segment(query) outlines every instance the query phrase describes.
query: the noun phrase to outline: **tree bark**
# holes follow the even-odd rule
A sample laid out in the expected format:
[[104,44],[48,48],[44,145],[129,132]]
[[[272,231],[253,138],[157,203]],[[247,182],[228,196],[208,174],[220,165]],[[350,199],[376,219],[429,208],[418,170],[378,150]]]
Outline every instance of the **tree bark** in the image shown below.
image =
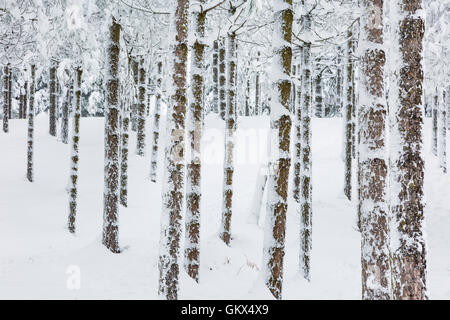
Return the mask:
[[152,152],[151,159],[150,178],[153,183],[157,181],[158,154],[159,148],[160,126],[160,114],[162,95],[162,75],[163,63],[161,59],[158,63],[158,71],[156,93],[155,108],[154,112],[153,135]]
[[104,201],[103,224],[103,237],[102,242],[108,250],[114,253],[119,253],[120,251],[118,240],[119,224],[118,226],[119,194],[119,139],[120,135],[119,122],[119,76],[120,38],[120,31],[121,27],[113,16],[109,31],[110,35],[108,50],[108,70],[109,78],[107,81],[107,107],[105,111],[105,152],[104,175]]
[[391,205],[393,224],[392,258],[393,274],[393,295],[395,299],[427,299],[426,280],[426,247],[423,233],[424,213],[424,164],[422,135],[423,127],[423,112],[422,108],[424,75],[423,70],[423,41],[425,26],[423,15],[422,0],[397,0],[393,3],[396,7],[389,10],[393,13],[392,20],[394,31],[393,59],[396,59],[394,74],[396,78],[391,88],[393,103],[389,103],[392,109],[391,130],[392,151],[391,156],[391,179],[392,190],[399,192],[393,195]]
[[137,145],[136,154],[143,157],[145,154],[145,139],[146,135],[145,128],[146,119],[145,115],[145,111],[146,83],[146,72],[144,66],[144,60],[145,59],[141,58],[139,64],[139,69],[138,73],[139,77],[139,101],[137,113]]
[[181,231],[182,209],[184,192],[185,156],[185,143],[184,139],[185,131],[185,118],[187,102],[187,69],[188,47],[188,22],[189,0],[178,0],[174,17],[175,38],[173,55],[174,55],[172,75],[173,83],[171,100],[168,112],[167,123],[167,140],[165,154],[165,179],[163,189],[163,204],[161,222],[161,235],[159,261],[160,276],[159,281],[159,294],[163,296],[168,300],[176,300],[178,296],[179,285],[178,281],[179,273],[179,258]]
[[50,135],[55,136],[56,136],[56,67],[53,62],[50,68],[50,70],[49,97],[50,102],[49,111],[49,131]]
[[4,67],[3,80],[3,94],[4,98],[3,105],[3,131],[6,133],[10,132],[9,131],[9,95],[9,88],[8,90],[9,84],[9,65],[8,65]]
[[34,113],[35,89],[35,67],[34,63],[31,67],[31,77],[29,102],[28,113],[28,126],[27,149],[27,178],[30,183],[34,181],[33,159],[34,153]]

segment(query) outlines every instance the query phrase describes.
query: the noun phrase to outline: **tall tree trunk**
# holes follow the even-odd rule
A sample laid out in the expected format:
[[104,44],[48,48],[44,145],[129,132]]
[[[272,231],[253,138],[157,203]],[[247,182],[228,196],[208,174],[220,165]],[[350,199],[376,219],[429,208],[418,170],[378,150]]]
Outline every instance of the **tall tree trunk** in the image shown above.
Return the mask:
[[120,135],[119,120],[119,73],[120,39],[120,31],[121,27],[113,16],[109,30],[110,34],[108,49],[108,70],[109,78],[107,82],[107,107],[105,111],[105,152],[104,175],[104,201],[103,224],[103,237],[102,242],[112,253],[119,253],[120,251],[118,240],[119,224],[118,226],[119,204],[119,139]]
[[62,107],[61,131],[61,140],[64,144],[68,144],[68,137],[69,117],[69,108],[71,97],[71,91],[69,87],[68,87],[64,90],[66,90],[66,95],[65,95]]
[[163,296],[168,300],[176,300],[178,296],[179,259],[183,197],[185,168],[184,161],[185,143],[184,139],[185,131],[185,117],[187,101],[187,69],[188,47],[188,22],[189,0],[178,0],[174,18],[175,35],[172,70],[173,88],[167,120],[167,140],[165,154],[165,179],[163,189],[163,204],[161,222],[161,233],[159,263],[160,276],[159,283],[159,294]]
[[438,114],[439,105],[438,107],[439,103],[438,89],[436,87],[435,92],[436,90],[434,97],[434,102],[432,106],[432,153],[434,156],[438,156],[438,120],[439,112]]
[[140,156],[144,156],[145,152],[145,139],[146,135],[145,128],[146,119],[145,112],[146,83],[146,72],[144,66],[144,60],[145,59],[141,58],[139,64],[139,101],[137,113],[137,146],[136,153]]
[[213,60],[212,64],[213,78],[213,112],[218,113],[219,113],[219,42],[220,41],[216,40],[213,43]]
[[24,101],[23,88],[20,88],[19,103],[19,119],[23,119],[24,118],[23,115],[23,105]]
[[225,116],[227,104],[226,89],[226,46],[225,41],[223,38],[219,40],[219,99],[220,111],[220,115],[223,120],[225,120]]
[[[260,103],[260,74],[257,70],[256,72],[255,83],[255,100],[254,115],[257,116],[261,113],[262,113]],[[258,50],[257,57],[257,63],[259,63],[259,59],[260,53]],[[259,68],[259,66],[256,67]]]
[[393,57],[395,69],[393,73],[396,77],[391,90],[393,102],[389,104],[392,109],[392,118],[391,139],[392,143],[391,162],[392,189],[397,193],[392,196],[391,204],[393,224],[392,259],[393,271],[393,294],[395,299],[427,299],[426,280],[426,247],[423,233],[424,225],[424,164],[422,135],[423,131],[423,112],[422,108],[423,94],[423,41],[425,26],[423,15],[423,5],[421,0],[397,0],[392,3],[396,6],[389,11],[393,13],[392,22],[394,33]]
[[445,88],[444,90],[440,90],[439,94],[439,98],[441,102],[440,104],[439,113],[440,113],[439,118],[440,125],[439,126],[439,149],[438,147],[440,167],[445,174],[447,171],[447,157],[446,153],[447,143],[446,139],[447,135],[447,107],[445,103]]
[[158,153],[159,149],[160,124],[160,115],[162,95],[162,75],[163,63],[161,59],[158,63],[158,70],[156,90],[156,94],[154,114],[153,133],[152,151],[151,160],[150,174],[150,178],[152,182],[156,182],[157,180]]
[[49,109],[49,131],[50,135],[55,136],[56,136],[56,67],[54,63],[53,62],[50,68],[50,74],[49,95],[50,104]]
[[29,182],[34,182],[34,172],[33,168],[34,166],[33,162],[34,150],[33,146],[34,142],[34,112],[35,90],[35,66],[34,63],[31,67],[31,81],[29,90],[30,90],[29,96],[28,119],[28,126],[27,149],[27,178]]
[[204,89],[204,76],[205,72],[204,61],[204,54],[206,46],[204,42],[205,34],[205,26],[206,12],[201,9],[193,14],[194,23],[193,28],[195,40],[192,50],[191,67],[191,91],[190,96],[192,99],[188,115],[188,140],[190,144],[190,161],[187,165],[187,186],[186,203],[187,205],[185,222],[186,226],[185,265],[186,270],[189,276],[197,282],[199,281],[200,251],[200,234],[201,180],[201,139],[202,135],[204,103],[203,99]]
[[390,255],[389,246],[389,211],[387,199],[388,171],[388,156],[386,143],[387,123],[387,110],[385,90],[384,86],[386,57],[384,49],[383,24],[382,20],[384,9],[383,1],[363,0],[363,12],[361,29],[363,57],[361,93],[363,98],[363,103],[360,107],[359,114],[359,158],[360,177],[361,251],[362,273],[362,298],[368,300],[391,299],[391,277],[389,259]]
[[315,103],[316,117],[323,118],[325,115],[325,108],[323,104],[323,98],[322,93],[323,95],[322,88],[322,76],[320,72],[319,70],[319,72],[314,79],[315,97]]
[[342,50],[340,45],[337,48],[338,53],[337,58],[337,83],[336,88],[337,100],[336,98],[337,109],[335,113],[337,115],[341,114],[343,107],[342,99],[343,95],[343,83],[342,69],[343,71],[342,64],[342,58],[341,54]]
[[69,203],[69,207],[68,228],[70,233],[75,233],[76,227],[75,223],[76,221],[77,204],[78,190],[78,178],[79,156],[79,139],[81,111],[81,84],[82,70],[80,66],[76,70],[75,95],[75,102],[73,114],[72,134],[71,153],[71,167],[70,180]]
[[13,77],[12,74],[12,68],[10,68],[9,71],[8,82],[9,80],[8,87],[8,115],[9,119],[12,119],[12,103],[13,95],[12,91],[13,87],[12,82]]
[[222,218],[220,234],[220,238],[228,245],[230,245],[231,239],[231,220],[233,208],[232,201],[233,197],[234,153],[234,137],[236,129],[236,44],[236,34],[232,32],[228,34],[226,43],[227,47],[227,55],[228,87],[225,117],[225,137],[224,142],[225,146],[224,157],[224,163],[222,211]]
[[132,131],[137,132],[138,122],[138,97],[139,91],[138,93],[139,83],[139,63],[133,58],[131,63],[132,67],[132,73],[134,82],[134,86],[135,90],[133,90],[134,93],[134,97],[132,105],[131,114],[131,125]]
[[9,93],[8,89],[9,85],[9,65],[8,65],[4,67],[3,80],[3,94],[4,98],[3,105],[3,131],[6,133],[10,132],[9,131],[9,99],[8,95]]
[[278,129],[277,136],[273,142],[278,153],[278,158],[275,163],[276,171],[269,177],[268,194],[268,202],[266,224],[266,230],[264,240],[264,262],[265,284],[276,299],[282,299],[283,268],[286,222],[288,187],[290,164],[290,142],[291,120],[290,114],[291,82],[290,78],[292,65],[292,29],[293,19],[292,0],[282,0],[274,10],[274,29],[272,42],[274,58],[272,65],[272,74],[276,75],[272,82],[273,92],[271,107],[271,123]]
[[300,160],[301,158],[300,177],[300,255],[300,271],[306,280],[310,281],[310,260],[312,245],[312,153],[311,149],[312,135],[311,131],[312,97],[312,85],[311,40],[311,31],[312,17],[308,13],[304,18],[304,28],[308,42],[304,44],[303,53],[303,83],[302,102],[300,116],[301,123],[300,125],[301,147]]
[[294,114],[295,115],[294,122],[295,129],[294,136],[294,149],[293,166],[294,170],[293,185],[293,198],[296,203],[296,207],[300,208],[300,193],[301,179],[300,175],[301,167],[301,124],[302,92],[302,74],[305,71],[302,69],[304,58],[304,49],[303,47],[300,49],[299,60],[302,63],[297,65],[298,72],[298,76],[294,79],[297,83],[296,87],[297,93],[297,97],[295,105]]
[[122,104],[120,121],[119,124],[121,127],[121,133],[120,138],[121,142],[120,149],[120,204],[125,207],[129,206],[128,205],[128,168],[129,146],[130,115],[130,86],[125,86],[121,103]]
[[354,71],[353,58],[353,47],[352,43],[353,39],[353,31],[349,28],[348,35],[348,39],[346,55],[346,69],[344,85],[345,101],[345,129],[344,160],[345,168],[344,191],[346,196],[350,201],[352,198],[352,171],[353,157],[352,153],[353,147],[353,93],[354,88],[353,85],[353,75]]
[[23,118],[25,119],[27,118],[28,100],[28,81],[25,81],[24,88],[24,93],[23,110]]

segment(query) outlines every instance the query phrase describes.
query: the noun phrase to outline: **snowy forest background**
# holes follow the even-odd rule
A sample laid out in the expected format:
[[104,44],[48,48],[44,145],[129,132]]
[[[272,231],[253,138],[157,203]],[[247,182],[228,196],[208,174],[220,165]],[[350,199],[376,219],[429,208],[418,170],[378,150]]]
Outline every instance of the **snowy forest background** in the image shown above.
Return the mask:
[[450,299],[450,186],[447,171],[447,133],[450,123],[449,96],[450,0],[1,0],[0,5],[1,146],[0,169],[0,298],[186,299]]

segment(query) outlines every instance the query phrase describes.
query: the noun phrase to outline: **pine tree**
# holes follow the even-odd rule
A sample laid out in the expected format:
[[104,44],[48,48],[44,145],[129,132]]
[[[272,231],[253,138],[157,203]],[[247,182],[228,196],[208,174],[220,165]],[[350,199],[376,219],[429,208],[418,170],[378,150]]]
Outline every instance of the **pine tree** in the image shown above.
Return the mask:
[[109,77],[107,81],[107,106],[105,112],[105,147],[104,180],[104,201],[103,224],[103,237],[102,242],[112,253],[119,253],[118,235],[119,229],[118,221],[119,199],[119,139],[120,135],[119,120],[119,65],[120,43],[120,32],[121,26],[117,23],[115,18],[112,16],[112,22],[109,28],[110,36],[108,48],[108,71]]
[[291,93],[291,81],[290,77],[292,65],[292,29],[293,19],[292,0],[282,0],[274,9],[274,30],[272,42],[274,57],[272,65],[272,73],[275,77],[272,82],[271,121],[278,136],[275,142],[278,153],[278,158],[275,163],[276,171],[269,177],[268,194],[268,208],[266,222],[266,230],[264,242],[264,268],[266,285],[276,299],[282,299],[283,268],[286,222],[289,172],[290,168],[290,142],[291,120],[289,109]]
[[163,191],[163,204],[161,222],[161,233],[159,263],[160,276],[159,281],[159,294],[169,300],[176,300],[178,296],[179,259],[183,197],[184,193],[184,180],[185,168],[184,161],[185,143],[184,139],[185,131],[185,119],[187,100],[187,75],[188,41],[188,22],[189,0],[177,0],[177,4],[174,19],[175,36],[172,68],[173,90],[167,118],[167,140],[165,154],[165,171]]
[[426,299],[426,247],[423,233],[424,213],[424,166],[422,133],[423,129],[423,112],[422,108],[423,94],[423,40],[425,27],[421,0],[397,0],[393,2],[392,14],[393,38],[392,54],[395,61],[393,73],[396,77],[390,89],[392,101],[389,105],[392,111],[391,128],[392,145],[391,160],[391,187],[396,193],[392,196],[391,205],[393,224],[393,238],[391,242],[392,250],[393,293],[394,299]]
[[383,22],[384,1],[363,0],[363,13],[361,21],[362,47],[363,60],[361,86],[362,104],[359,111],[359,154],[358,159],[360,171],[360,193],[361,239],[362,283],[362,298],[370,300],[391,299],[391,278],[389,260],[390,255],[389,246],[389,211],[387,199],[388,171],[388,157],[386,141],[387,123],[387,108],[384,88],[386,56],[384,49]]
[[75,92],[75,101],[73,113],[72,135],[71,152],[71,166],[70,179],[69,202],[69,207],[68,228],[70,233],[75,233],[76,227],[75,223],[76,221],[77,206],[78,188],[78,178],[79,156],[79,139],[81,111],[81,83],[82,71],[81,67],[77,67],[76,71]]
[[159,148],[160,126],[160,116],[162,96],[162,75],[163,63],[161,57],[156,68],[158,68],[157,75],[156,94],[154,114],[153,132],[152,153],[151,157],[150,178],[153,183],[157,181],[158,154]]
[[33,63],[31,66],[31,79],[29,91],[29,95],[28,118],[28,125],[27,148],[27,178],[29,182],[34,182],[34,172],[33,168],[34,166],[33,162],[34,150],[34,112],[35,90],[36,84],[35,80],[36,68]]

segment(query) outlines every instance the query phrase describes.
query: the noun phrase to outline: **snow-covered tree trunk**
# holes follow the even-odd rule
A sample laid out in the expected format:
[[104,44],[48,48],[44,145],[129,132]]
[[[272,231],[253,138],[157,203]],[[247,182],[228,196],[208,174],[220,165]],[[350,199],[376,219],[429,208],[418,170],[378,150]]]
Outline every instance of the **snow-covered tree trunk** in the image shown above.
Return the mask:
[[228,88],[225,115],[225,137],[224,142],[225,144],[224,159],[223,192],[222,205],[222,218],[220,234],[220,238],[229,246],[231,239],[231,224],[233,208],[232,202],[233,198],[233,186],[234,164],[233,158],[234,156],[234,149],[236,125],[236,34],[232,32],[228,34],[226,43],[227,47],[226,51],[227,55],[226,59],[228,75],[227,80],[227,90]]
[[182,210],[184,194],[185,156],[185,118],[187,103],[187,74],[188,52],[188,24],[189,0],[177,0],[177,4],[174,18],[172,34],[175,38],[173,47],[172,78],[171,99],[167,119],[167,139],[165,151],[165,171],[163,189],[163,201],[161,223],[161,237],[160,242],[159,265],[160,276],[159,281],[159,294],[169,300],[176,300],[178,296],[179,258],[181,231]]
[[139,86],[139,65],[138,61],[134,58],[133,57],[131,63],[133,79],[134,80],[133,101],[131,111],[131,127],[132,131],[137,132],[138,122],[138,110],[139,106],[138,102]]
[[49,103],[50,101],[49,110],[49,131],[50,135],[55,136],[56,136],[56,65],[52,61],[51,66],[49,72],[50,77],[49,90]]
[[129,206],[128,205],[128,168],[129,146],[130,115],[130,93],[128,85],[125,89],[121,103],[122,107],[121,108],[120,127],[121,125],[120,146],[120,204],[125,207]]
[[109,31],[109,41],[107,53],[108,54],[107,69],[108,76],[106,85],[107,89],[107,104],[105,112],[105,150],[104,173],[104,201],[103,224],[103,235],[102,242],[111,252],[116,253],[120,252],[118,241],[119,223],[118,225],[119,205],[119,140],[120,136],[119,119],[120,106],[119,103],[119,64],[120,42],[120,31],[121,27],[113,16]]
[[35,90],[36,83],[35,81],[36,71],[36,67],[33,63],[31,66],[31,79],[29,91],[29,95],[28,118],[28,124],[27,147],[27,178],[29,182],[34,182],[34,165],[33,161],[34,153],[34,112]]
[[25,81],[24,87],[23,106],[23,118],[25,119],[27,118],[28,100],[28,81]]
[[391,186],[393,193],[391,198],[392,222],[392,238],[391,245],[393,281],[393,295],[395,299],[427,299],[426,280],[426,247],[424,235],[424,168],[423,145],[423,112],[422,108],[423,94],[423,41],[425,26],[423,15],[423,5],[421,0],[395,0],[390,11],[392,15],[393,38],[392,55],[395,78],[391,85],[391,101],[389,105],[392,112],[390,139],[391,143]]
[[314,79],[314,97],[316,117],[321,118],[325,117],[325,109],[323,103],[322,81],[322,75],[320,70],[317,70],[317,73]]
[[301,167],[301,139],[302,141],[301,132],[301,119],[302,103],[303,99],[302,94],[303,85],[302,80],[302,74],[304,71],[302,68],[304,57],[303,52],[304,50],[303,47],[300,49],[299,60],[301,62],[298,66],[298,76],[294,79],[297,83],[296,87],[297,93],[297,97],[294,112],[295,117],[294,120],[295,131],[294,132],[294,149],[293,166],[294,170],[293,179],[293,198],[296,204],[300,209],[300,195],[301,179],[300,175]]
[[285,240],[286,220],[288,192],[289,173],[291,161],[290,156],[290,143],[291,119],[290,112],[292,53],[292,29],[293,19],[292,0],[279,0],[274,2],[274,29],[272,43],[273,56],[272,69],[272,82],[271,121],[275,126],[274,131],[277,137],[273,142],[278,153],[276,161],[274,174],[269,176],[268,193],[268,200],[264,247],[263,264],[265,280],[265,284],[276,299],[282,299],[283,267]]
[[[257,116],[261,113],[262,113],[260,103],[260,74],[257,70],[256,72],[255,81],[255,98],[254,115]],[[259,59],[260,53],[258,50],[257,57],[257,63],[259,63]]]
[[79,139],[81,111],[81,83],[82,71],[81,67],[76,68],[75,93],[75,101],[73,113],[72,133],[71,152],[71,167],[69,187],[69,207],[68,228],[70,233],[75,233],[76,228],[75,224],[76,220],[77,207],[78,187],[78,178],[79,156]]
[[433,99],[434,102],[432,106],[432,153],[434,156],[438,156],[438,129],[439,103],[438,90],[436,87],[436,91],[434,96]]
[[9,69],[8,84],[8,118],[11,119],[12,119],[12,99],[13,95],[12,91],[13,87],[12,82],[13,77],[12,72],[12,68]]
[[23,101],[24,101],[23,88],[20,88],[19,103],[19,119],[23,119]]
[[136,154],[140,156],[144,156],[145,152],[145,138],[146,136],[145,127],[146,120],[145,111],[146,103],[145,105],[146,91],[146,71],[144,67],[144,60],[142,57],[139,62],[139,69],[138,73],[139,81],[139,87],[138,94],[139,102],[137,110],[137,145]]
[[447,157],[446,153],[447,143],[446,139],[447,137],[447,107],[445,103],[445,90],[440,90],[439,94],[439,98],[441,101],[439,111],[439,148],[438,148],[440,168],[442,169],[443,173],[447,173]]
[[66,88],[66,95],[63,102],[62,107],[61,128],[61,140],[64,144],[68,144],[68,137],[69,117],[69,108],[71,97],[71,92],[70,88]]
[[216,40],[213,43],[213,59],[212,63],[213,81],[213,112],[215,113],[219,113],[219,42],[220,41]]
[[312,153],[311,149],[312,135],[311,131],[312,97],[312,74],[311,51],[311,30],[312,18],[310,14],[304,15],[304,29],[306,42],[303,49],[303,73],[302,77],[303,83],[303,87],[302,96],[300,133],[301,137],[301,153],[300,157],[301,161],[300,174],[300,209],[299,213],[300,217],[300,272],[306,280],[310,281],[310,260],[312,245]]
[[9,85],[9,65],[4,66],[3,79],[3,95],[4,99],[3,104],[3,131],[6,133],[10,132],[9,131],[9,102],[9,93],[8,89]]
[[[189,276],[197,282],[199,281],[200,251],[200,234],[201,180],[201,146],[200,144],[202,135],[204,103],[203,97],[204,91],[204,76],[205,72],[204,61],[204,56],[206,45],[204,45],[206,12],[200,7],[201,10],[194,12],[193,23],[194,43],[192,49],[190,76],[190,96],[192,100],[189,108],[187,125],[188,129],[188,141],[190,145],[190,158],[187,167],[186,213],[185,224],[186,228],[185,257],[185,268]],[[204,0],[199,2],[204,5]]]
[[348,38],[346,54],[346,68],[344,85],[345,107],[345,113],[344,117],[345,121],[344,158],[345,171],[344,186],[344,192],[347,198],[350,200],[352,199],[352,171],[353,157],[352,153],[353,145],[353,91],[354,90],[353,83],[353,74],[354,70],[353,59],[353,47],[352,43],[353,39],[353,31],[349,28],[348,34]]
[[158,154],[159,148],[160,124],[160,115],[162,95],[162,74],[163,62],[160,60],[158,63],[158,69],[156,89],[156,94],[154,114],[153,125],[153,133],[152,150],[151,161],[150,174],[150,178],[153,183],[157,181]]
[[250,79],[248,76],[246,83],[245,100],[245,116],[250,116]]
[[343,94],[343,82],[342,69],[343,71],[342,64],[342,56],[341,52],[342,52],[341,46],[338,46],[337,49],[338,52],[337,57],[337,71],[336,96],[336,101],[337,107],[336,114],[338,115],[342,112],[343,106],[343,98],[342,100]]
[[225,41],[223,38],[219,40],[219,99],[220,115],[223,120],[225,120],[225,116],[227,104],[226,83],[226,46]]
[[362,272],[362,298],[368,300],[391,299],[391,284],[389,240],[389,210],[387,198],[388,172],[388,158],[386,138],[387,128],[387,110],[385,90],[384,86],[385,78],[386,55],[384,50],[383,21],[384,1],[363,0],[363,11],[361,27],[362,40],[361,44],[361,53],[363,61],[361,76],[361,103],[359,113],[359,153],[358,158],[360,174],[360,207],[361,252]]

